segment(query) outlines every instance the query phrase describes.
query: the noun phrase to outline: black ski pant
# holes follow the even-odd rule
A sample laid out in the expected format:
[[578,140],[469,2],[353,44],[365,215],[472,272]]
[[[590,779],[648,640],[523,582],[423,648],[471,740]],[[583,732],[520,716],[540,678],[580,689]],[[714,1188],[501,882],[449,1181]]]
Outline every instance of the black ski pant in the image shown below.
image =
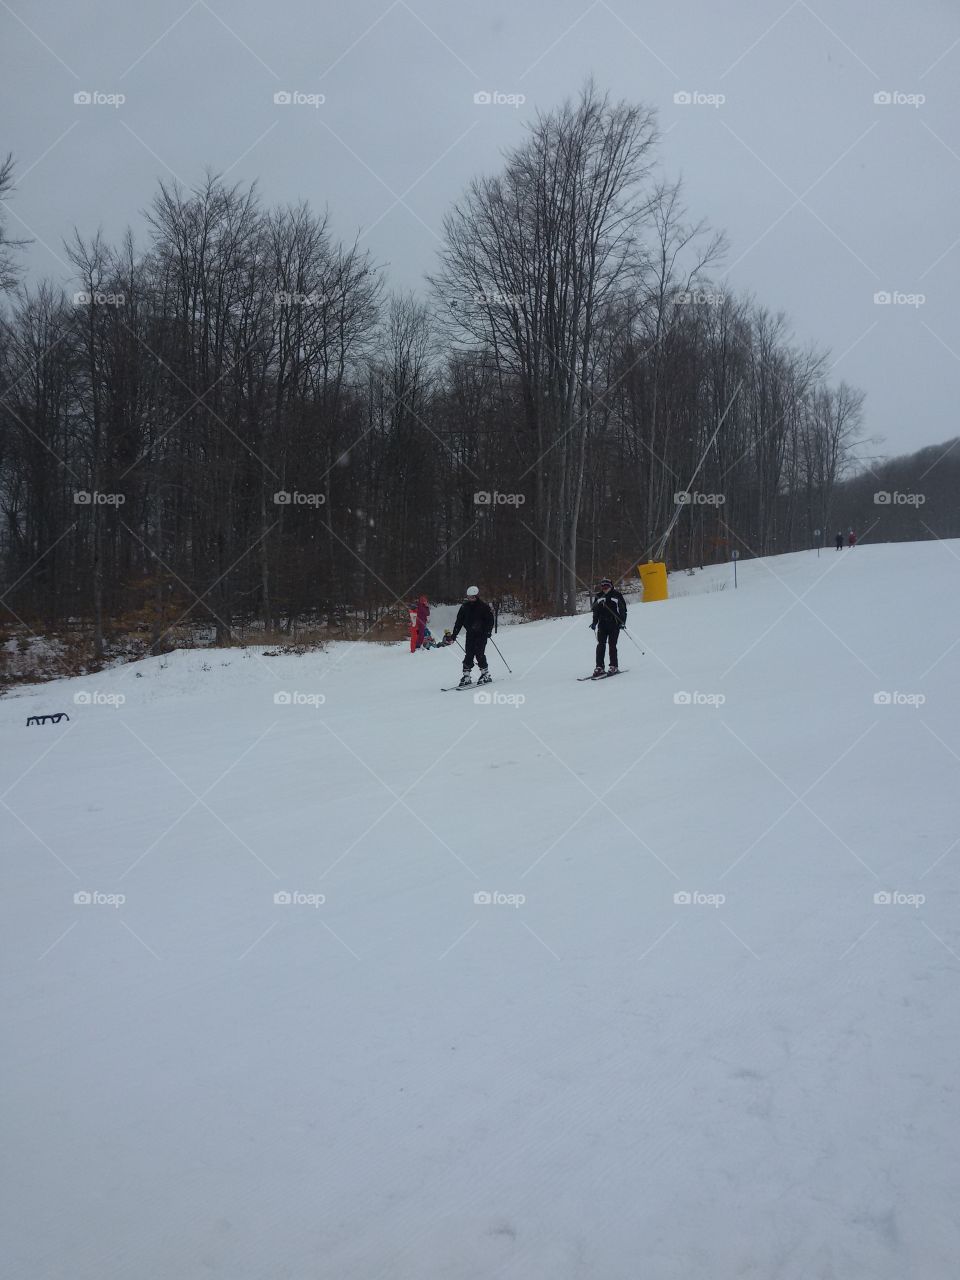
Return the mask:
[[484,634],[479,634],[468,632],[465,635],[465,643],[463,665],[463,671],[468,673],[472,670],[475,660],[481,672],[485,672],[488,666],[485,654],[485,648],[488,637]]
[[609,650],[610,666],[618,667],[617,641],[621,627],[618,622],[602,622],[598,623],[597,634],[596,666],[601,668],[604,664],[605,652],[609,643]]

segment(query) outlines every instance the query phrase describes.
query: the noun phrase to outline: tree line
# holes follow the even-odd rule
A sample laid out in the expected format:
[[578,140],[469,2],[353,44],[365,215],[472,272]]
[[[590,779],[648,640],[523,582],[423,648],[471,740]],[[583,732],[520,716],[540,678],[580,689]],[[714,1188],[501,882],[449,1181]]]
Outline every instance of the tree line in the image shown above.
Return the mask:
[[[65,245],[76,288],[16,286],[15,248],[0,234],[0,275],[9,293],[0,324],[0,565],[6,619],[38,631],[82,623],[99,657],[119,627],[145,627],[157,647],[179,621],[208,623],[220,643],[251,623],[287,631],[305,620],[369,627],[413,593],[457,599],[468,579],[531,610],[572,612],[579,592],[602,572],[622,575],[662,548],[670,568],[807,547],[835,522],[836,493],[863,433],[863,394],[830,381],[827,352],[797,344],[783,315],[721,286],[725,240],[687,212],[680,184],[665,181],[658,168],[656,115],[644,106],[612,101],[590,82],[576,99],[538,117],[495,175],[475,179],[446,217],[437,265],[422,296],[390,291],[386,273],[360,244],[337,241],[328,215],[306,205],[267,207],[255,187],[208,176],[193,191],[162,181],[148,210],[146,244],[74,235]],[[0,191],[13,183],[10,162],[0,173]]]

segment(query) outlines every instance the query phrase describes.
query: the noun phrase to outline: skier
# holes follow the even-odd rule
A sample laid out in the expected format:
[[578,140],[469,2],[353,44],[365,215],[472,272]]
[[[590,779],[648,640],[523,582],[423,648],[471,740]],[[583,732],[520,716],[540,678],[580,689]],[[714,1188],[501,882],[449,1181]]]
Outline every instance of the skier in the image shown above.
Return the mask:
[[426,595],[421,594],[418,598],[416,608],[416,649],[423,647],[426,625],[430,614],[430,610]]
[[596,667],[593,676],[598,677],[604,675],[604,661],[608,643],[610,661],[609,674],[618,674],[617,640],[621,628],[625,625],[627,617],[627,607],[623,595],[615,589],[613,581],[604,577],[599,584],[592,606],[593,619],[590,626],[597,634]]
[[855,548],[857,541],[857,536],[854,530],[850,529],[848,537],[848,546],[851,548]]
[[445,636],[441,646],[452,644],[461,630],[465,631],[465,649],[463,663],[463,672],[459,687],[472,685],[472,670],[475,659],[480,670],[479,684],[491,683],[485,652],[485,646],[494,628],[494,615],[489,605],[480,599],[479,587],[472,585],[466,589],[465,599],[458,612],[453,632]]
[[836,550],[839,551],[843,546],[843,535],[841,531],[836,532]]

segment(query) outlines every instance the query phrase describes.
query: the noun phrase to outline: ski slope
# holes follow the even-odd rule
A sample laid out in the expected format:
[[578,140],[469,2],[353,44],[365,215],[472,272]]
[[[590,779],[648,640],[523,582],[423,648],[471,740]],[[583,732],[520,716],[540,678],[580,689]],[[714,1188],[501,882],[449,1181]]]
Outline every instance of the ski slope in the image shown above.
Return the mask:
[[[298,659],[237,651],[179,652],[90,678],[19,690],[0,701],[3,988],[5,1024],[2,1232],[9,1280],[718,1280],[946,1280],[957,1273],[959,943],[960,543],[924,542],[744,561],[734,593],[730,566],[677,579],[683,598],[631,609],[620,680],[577,684],[594,660],[586,617],[501,628],[490,703],[438,690],[458,678],[458,653],[351,644]],[[61,709],[71,722],[26,729],[26,716]]]

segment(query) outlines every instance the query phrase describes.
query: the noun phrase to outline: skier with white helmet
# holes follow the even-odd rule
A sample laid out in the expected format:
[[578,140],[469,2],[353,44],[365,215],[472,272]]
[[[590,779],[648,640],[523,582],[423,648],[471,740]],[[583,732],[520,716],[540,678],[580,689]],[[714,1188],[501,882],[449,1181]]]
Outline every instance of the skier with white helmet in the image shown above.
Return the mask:
[[495,622],[492,608],[480,598],[479,588],[474,584],[467,588],[464,601],[458,612],[453,631],[442,643],[446,645],[454,642],[462,629],[465,634],[465,649],[463,663],[463,673],[459,688],[472,685],[472,670],[475,659],[480,671],[479,684],[491,683],[485,652],[486,643],[494,629]]
[[[599,584],[592,602],[592,619],[590,626],[597,633],[596,665],[593,678],[619,674],[617,644],[618,636],[627,619],[627,607],[623,595],[617,590],[609,577],[604,577]],[[608,645],[610,661],[609,671],[604,671],[604,662]]]

